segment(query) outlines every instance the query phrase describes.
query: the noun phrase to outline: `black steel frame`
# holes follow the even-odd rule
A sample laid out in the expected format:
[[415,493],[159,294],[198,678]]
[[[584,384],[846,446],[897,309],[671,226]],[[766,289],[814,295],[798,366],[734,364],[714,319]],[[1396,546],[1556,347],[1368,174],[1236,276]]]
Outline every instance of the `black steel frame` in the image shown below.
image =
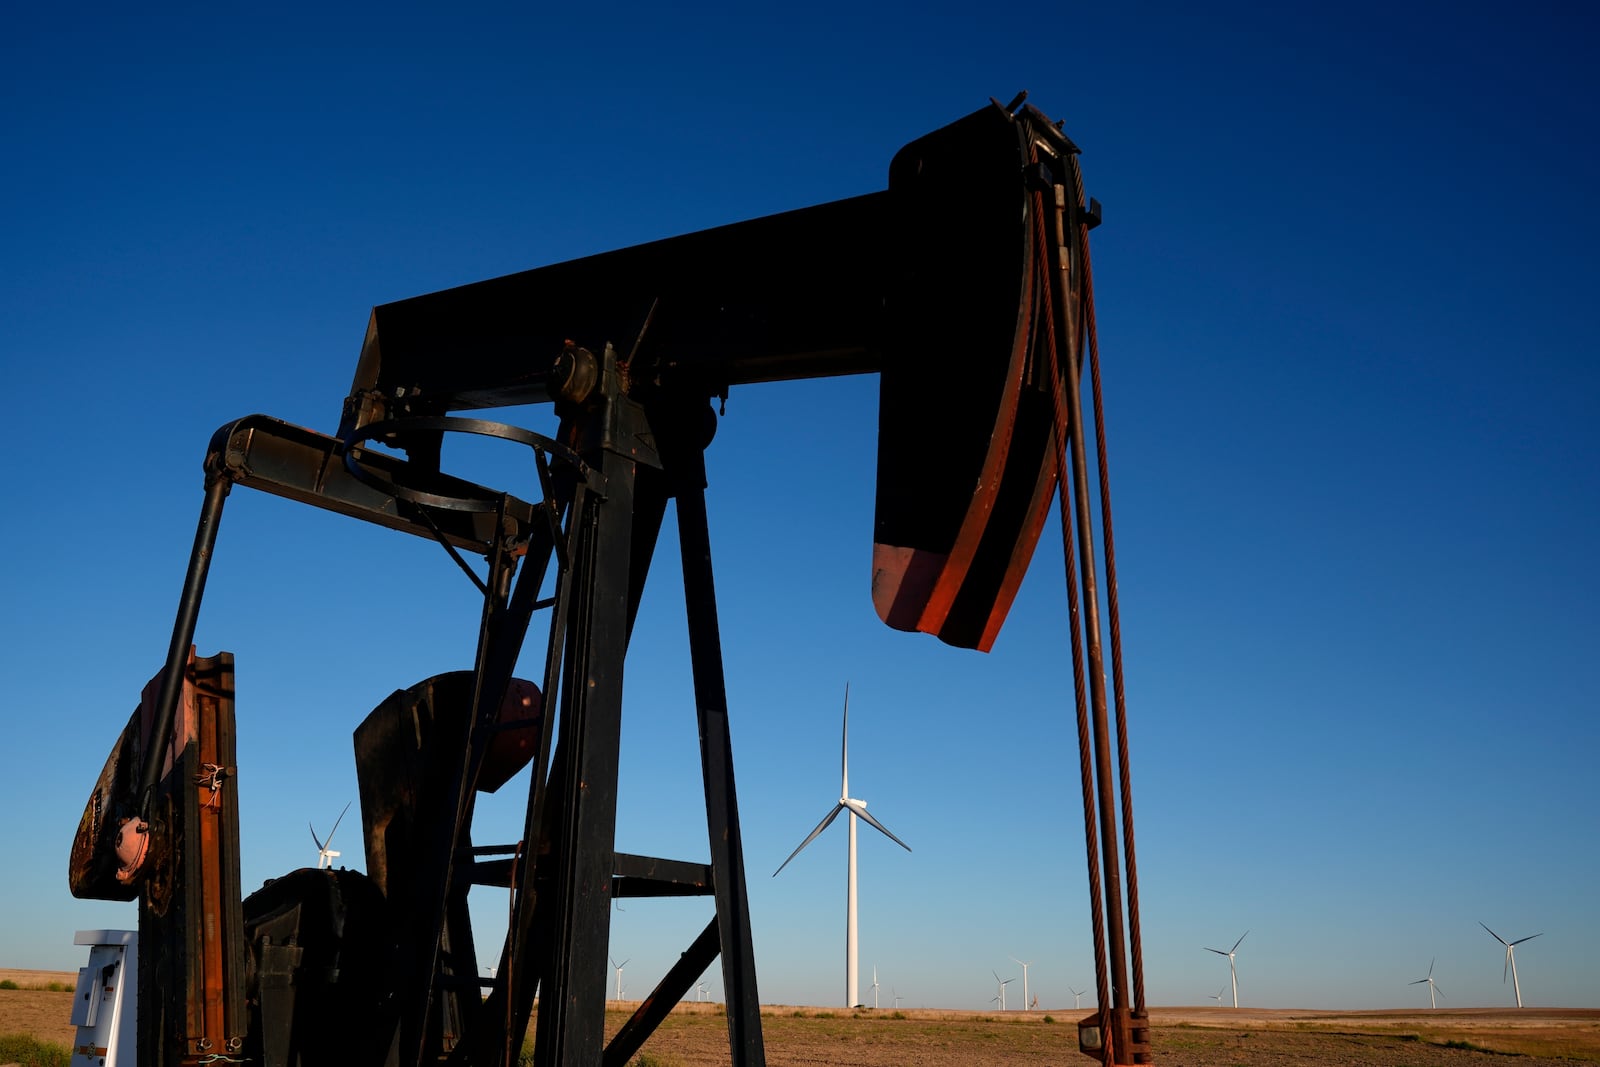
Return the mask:
[[[429,878],[402,924],[396,983],[400,1066],[434,1060],[510,1067],[538,1002],[535,1062],[625,1064],[716,956],[721,955],[733,1062],[760,1065],[764,1057],[705,502],[704,450],[714,423],[707,400],[742,382],[889,370],[947,392],[965,373],[965,349],[1009,348],[1035,291],[1049,368],[1029,363],[1028,384],[1056,404],[1050,435],[1061,483],[1100,1003],[1087,1053],[1147,1060],[1112,545],[1086,239],[1099,205],[1084,201],[1073,145],[1021,100],[980,112],[903,149],[891,170],[891,191],[527,272],[376,309],[337,438],[255,415],[220,428],[208,450],[206,495],[172,637],[154,736],[166,737],[229,487],[241,484],[440,542],[484,593],[468,739],[445,792],[455,817],[437,820]],[[668,500],[676,503],[710,849],[707,865],[618,854],[614,838],[625,654]],[[522,841],[510,846],[466,847],[478,775],[534,611],[549,610],[543,729],[533,766]],[[716,915],[608,1045],[603,1040],[610,904],[615,895],[712,895]],[[496,976],[460,1043],[447,1050],[427,1024],[441,988],[438,957],[449,905],[472,883],[510,886],[512,916]],[[544,498],[535,504],[441,474],[439,439],[453,430],[499,435],[531,446]],[[1085,331],[1092,366],[1118,738],[1110,747],[1080,377]],[[552,400],[562,420],[556,440],[443,413],[467,408]],[[608,346],[598,358],[568,343],[547,373],[529,368],[563,336],[625,336],[621,323],[652,329],[647,359],[621,361]],[[935,285],[948,274],[982,312],[952,352]],[[1132,944],[1124,941],[1117,833],[1120,799]],[[161,754],[150,753],[139,798],[146,814]],[[993,589],[980,582],[979,610],[966,625],[989,625]],[[744,263],[751,249],[779,249],[757,277]],[[1019,245],[1039,258],[1000,271]],[[488,575],[480,579],[461,553],[484,557]],[[373,441],[406,450],[408,461],[373,449]],[[1039,227],[1030,245],[1019,218]]]
[[[625,1064],[717,955],[721,956],[733,1061],[759,1066],[764,1055],[704,493],[705,428],[714,418],[703,396],[662,396],[647,407],[622,394],[613,351],[606,349],[597,396],[563,417],[562,438],[581,443],[574,451],[543,438],[532,441],[547,499],[532,505],[345,442],[257,415],[225,426],[215,435],[206,461],[207,490],[170,646],[188,655],[228,490],[236,483],[371,521],[479,554],[487,560],[470,733],[446,796],[457,812],[432,842],[438,875],[400,925],[401,964],[396,978],[400,1063],[416,1064],[440,1053],[427,1023],[440,988],[437,958],[449,901],[468,883],[509,885],[513,893],[511,929],[481,1011],[453,1052],[452,1063],[514,1063],[539,993],[534,1062]],[[613,850],[625,653],[667,502],[676,499],[710,851],[708,865],[618,853]],[[476,848],[460,863],[482,759],[535,609],[551,609],[545,689],[549,713],[531,777],[525,838],[515,846]],[[608,1045],[603,1041],[609,923],[613,896],[710,895],[716,915]],[[552,560],[558,565],[554,596],[539,598]],[[443,430],[433,419],[396,431]],[[474,432],[496,432],[487,424],[463,419]],[[176,705],[163,691],[157,713]],[[511,862],[477,858],[509,851]]]

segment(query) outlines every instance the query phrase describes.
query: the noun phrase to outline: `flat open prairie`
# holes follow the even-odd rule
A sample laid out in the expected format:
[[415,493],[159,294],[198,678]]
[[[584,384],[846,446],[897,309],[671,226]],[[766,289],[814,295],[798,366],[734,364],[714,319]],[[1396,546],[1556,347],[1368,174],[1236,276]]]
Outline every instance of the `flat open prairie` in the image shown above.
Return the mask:
[[[1501,1062],[1493,1053],[1518,1056],[1518,1067],[1574,1067],[1574,1062],[1600,1062],[1600,1010],[1561,1009],[1339,1012],[1197,1008],[1152,1009],[1155,1062],[1180,1067],[1215,1067],[1319,1064],[1334,1067],[1483,1067]],[[962,1065],[1095,1062],[1076,1053],[1075,1011],[986,1013],[926,1010],[834,1010],[769,1006],[762,1011],[768,1063],[776,1067],[888,1067],[896,1064],[947,1067]],[[668,1065],[731,1064],[723,1021],[715,1005],[681,1005],[643,1048],[655,1063]]]
[[[1152,1009],[1155,1062],[1173,1067],[1274,1067],[1296,1065],[1355,1067],[1492,1067],[1515,1055],[1517,1067],[1574,1067],[1575,1063],[1600,1063],[1600,1009],[1474,1009],[1361,1011],[1267,1010],[1194,1007]],[[777,1067],[944,1067],[1041,1063],[1093,1063],[1076,1053],[1075,1012],[979,1012],[918,1009],[849,1011],[770,1005],[762,1010],[768,1064]],[[72,988],[75,973],[0,969],[0,981],[9,980],[24,988],[0,990],[0,1034],[25,1034],[69,1046],[75,1031],[67,1023],[72,994],[41,989],[53,982]],[[657,1067],[732,1065],[720,1005],[686,1003],[677,1007],[642,1050]],[[608,1032],[620,1027],[628,1011],[608,1011]]]

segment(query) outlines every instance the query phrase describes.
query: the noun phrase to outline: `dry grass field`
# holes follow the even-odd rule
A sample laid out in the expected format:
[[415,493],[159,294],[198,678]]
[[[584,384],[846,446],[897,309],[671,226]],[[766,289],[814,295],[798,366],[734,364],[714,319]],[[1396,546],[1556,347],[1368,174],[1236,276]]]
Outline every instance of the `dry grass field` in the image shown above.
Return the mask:
[[[1173,1067],[1287,1067],[1291,1065],[1350,1067],[1573,1067],[1582,1063],[1600,1063],[1600,1009],[1467,1009],[1348,1012],[1198,1008],[1153,1009],[1155,1062]],[[1014,1064],[1094,1062],[1076,1052],[1075,1012],[985,1013],[913,1009],[844,1010],[771,1006],[762,1009],[768,1063],[775,1067],[961,1067]],[[0,1035],[24,1034],[68,1047],[75,1033],[67,1022],[76,974],[0,969],[0,981],[20,987],[0,989]],[[720,1006],[712,1004],[681,1004],[645,1046],[641,1056],[650,1067],[732,1065]],[[626,1011],[608,1012],[608,1030],[621,1026]],[[68,991],[50,991],[51,982]]]
[[[1600,1063],[1600,1010],[1501,1010],[1334,1012],[1178,1008],[1152,1010],[1155,1062],[1173,1067],[1277,1067],[1281,1065],[1327,1065],[1331,1067],[1495,1067],[1515,1055],[1515,1067],[1575,1067],[1575,1063]],[[1076,1013],[858,1010],[771,1007],[762,1009],[768,1063],[775,1067],[867,1067],[1093,1063],[1076,1052]],[[681,1005],[643,1048],[649,1063],[661,1067],[730,1064],[724,1022],[715,1005]]]

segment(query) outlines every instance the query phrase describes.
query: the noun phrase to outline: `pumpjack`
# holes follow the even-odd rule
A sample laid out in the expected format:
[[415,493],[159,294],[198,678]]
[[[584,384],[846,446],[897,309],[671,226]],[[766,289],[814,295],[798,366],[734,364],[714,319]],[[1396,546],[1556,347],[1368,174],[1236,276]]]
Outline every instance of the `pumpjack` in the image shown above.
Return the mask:
[[[1077,148],[1057,124],[1022,99],[989,105],[900,149],[882,191],[513,274],[375,307],[334,435],[254,414],[221,426],[204,454],[204,499],[164,667],[150,683],[93,790],[72,849],[68,881],[78,897],[139,901],[138,1062],[149,1067],[229,1061],[288,1067],[324,1065],[511,1067],[532,1028],[536,1064],[626,1064],[704,970],[720,958],[733,1063],[765,1063],[706,505],[705,453],[731,386],[848,374],[878,374],[880,402],[871,600],[887,625],[986,652],[993,644],[1056,499],[1063,532],[1099,1009],[1078,1024],[1079,1049],[1108,1065],[1151,1062],[1143,985],[1113,542],[1088,239],[1101,209],[1084,195]],[[301,869],[241,896],[232,654],[197,657],[193,637],[225,501],[234,486],[249,487],[436,542],[478,587],[483,601],[473,668],[422,680],[383,699],[354,729],[366,871]],[[669,500],[678,528],[711,860],[705,864],[618,852],[614,843],[625,654]],[[714,916],[620,1030],[605,1039],[608,931],[614,897],[711,896]],[[525,446],[542,499],[528,501],[440,469],[447,434],[485,435]],[[522,837],[512,844],[477,844],[471,834],[476,794],[498,788],[530,769]],[[509,928],[490,979],[480,978],[466,898],[473,885],[509,890]],[[555,430],[547,435],[470,414],[513,405],[548,405]],[[512,676],[536,616],[548,621],[542,678]],[[1108,703],[1103,636],[1110,636],[1112,695]]]

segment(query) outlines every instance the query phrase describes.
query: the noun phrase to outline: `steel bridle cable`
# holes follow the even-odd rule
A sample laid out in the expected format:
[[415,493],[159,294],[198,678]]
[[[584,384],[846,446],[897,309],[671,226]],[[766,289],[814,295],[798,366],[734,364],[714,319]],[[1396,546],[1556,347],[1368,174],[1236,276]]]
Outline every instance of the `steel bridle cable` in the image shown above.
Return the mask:
[[1035,308],[1043,324],[1054,415],[1058,474],[1058,499],[1070,624],[1070,643],[1079,749],[1088,879],[1091,899],[1091,918],[1096,977],[1097,1010],[1102,1020],[1102,1033],[1109,1033],[1108,1014],[1111,1004],[1099,839],[1096,816],[1098,806],[1094,786],[1091,737],[1085,677],[1081,606],[1077,585],[1076,553],[1073,543],[1074,520],[1068,499],[1070,470],[1067,454],[1068,415],[1062,393],[1060,363],[1057,348],[1044,219],[1044,203],[1042,191],[1033,193],[1034,237],[1039,279],[1045,282],[1036,289]]
[[[1120,617],[1108,461],[1087,220],[1078,227],[1082,255],[1081,300],[1092,387],[1107,590],[1108,624],[1111,654],[1124,843],[1129,933],[1135,1010],[1141,1014],[1146,1010],[1142,955],[1129,747],[1120,630]],[[1082,174],[1074,156],[1071,166],[1078,205],[1086,202]]]

